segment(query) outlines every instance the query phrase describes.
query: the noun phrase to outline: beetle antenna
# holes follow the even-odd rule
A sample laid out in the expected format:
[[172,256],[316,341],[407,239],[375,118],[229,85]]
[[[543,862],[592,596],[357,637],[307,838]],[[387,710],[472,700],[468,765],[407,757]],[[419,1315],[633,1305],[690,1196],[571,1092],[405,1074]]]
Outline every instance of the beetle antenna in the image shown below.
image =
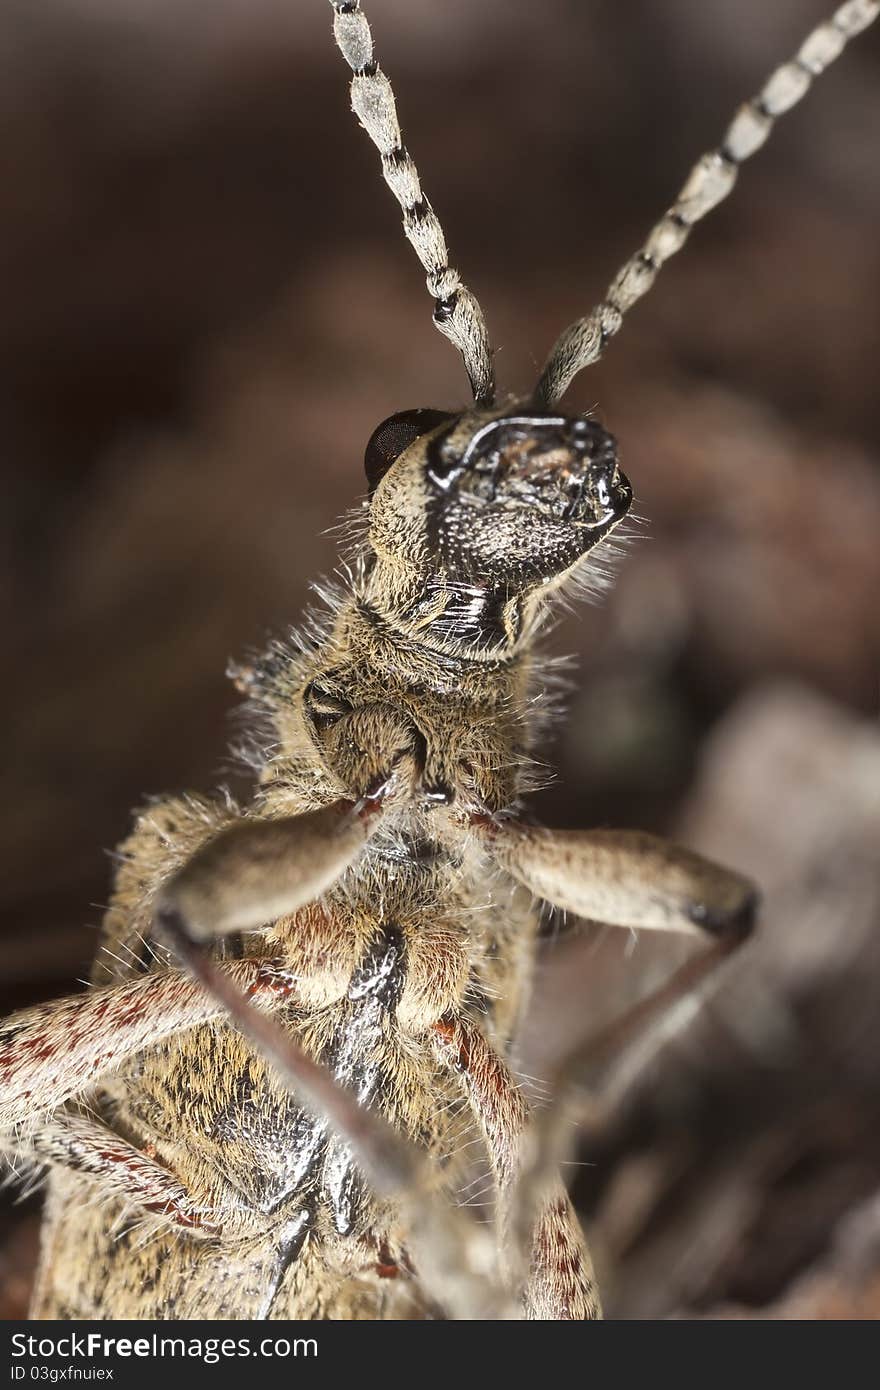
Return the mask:
[[739,166],[764,145],[778,117],[799,103],[815,80],[841,53],[849,40],[867,28],[880,14],[880,0],[846,0],[831,17],[809,34],[792,60],[775,69],[757,96],[740,107],[717,148],[698,161],[672,205],[652,230],[642,248],[618,271],[603,300],[589,315],[574,322],[560,335],[544,367],[536,391],[536,402],[551,407],[559,401],[576,375],[601,357],[607,342],[619,331],[625,314],[651,288],[662,265],[685,244],[692,227],[728,196],[736,182]]
[[476,403],[491,406],[495,396],[494,364],[486,324],[478,300],[462,281],[458,271],[450,266],[444,231],[428,199],[423,194],[416,165],[403,143],[392,86],[374,58],[371,30],[358,0],[331,0],[334,10],[334,38],[352,72],[351,91],[352,108],[379,151],[384,179],[402,208],[404,231],[427,274],[427,287],[435,302],[433,321],[440,330],[460,351]]

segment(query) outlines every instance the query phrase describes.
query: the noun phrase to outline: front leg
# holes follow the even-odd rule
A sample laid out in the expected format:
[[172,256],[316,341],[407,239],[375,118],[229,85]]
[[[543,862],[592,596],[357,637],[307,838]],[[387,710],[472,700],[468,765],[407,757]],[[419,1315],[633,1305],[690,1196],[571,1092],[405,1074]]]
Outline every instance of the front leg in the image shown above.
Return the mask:
[[[585,1043],[579,1041],[558,1055],[548,1078],[556,1101],[524,1132],[521,1123],[497,1138],[509,1155],[515,1138],[519,1169],[510,1173],[510,1156],[503,1160],[508,1188],[507,1204],[514,1251],[532,1251],[527,1299],[538,1308],[591,1307],[595,1310],[574,1316],[601,1316],[598,1304],[585,1282],[590,1268],[572,1254],[572,1220],[557,1175],[558,1159],[567,1147],[570,1111],[563,1101],[569,1089],[598,1067],[605,1071],[604,1083],[592,1092],[587,1111],[595,1112],[608,1104],[623,1075],[687,1014],[697,1005],[702,990],[751,931],[759,899],[755,887],[741,875],[711,863],[692,852],[648,834],[625,831],[555,831],[524,825],[514,819],[478,818],[475,828],[486,839],[497,862],[537,897],[587,920],[715,938],[708,949],[688,959],[666,982]],[[476,1108],[492,1111],[491,1094],[481,1098]],[[537,1315],[559,1317],[573,1314],[556,1311]],[[581,1271],[572,1283],[571,1270]]]
[[509,819],[481,822],[478,827],[499,863],[531,892],[556,907],[592,921],[637,928],[722,936],[745,934],[752,925],[760,896],[751,881],[675,844],[641,831],[551,830]]
[[189,941],[210,941],[235,932],[254,930],[319,898],[357,858],[379,826],[394,779],[389,779],[357,802],[341,800],[314,811],[276,819],[244,819],[234,822],[200,847],[160,889],[156,902],[155,915],[158,928],[177,942],[182,933]]

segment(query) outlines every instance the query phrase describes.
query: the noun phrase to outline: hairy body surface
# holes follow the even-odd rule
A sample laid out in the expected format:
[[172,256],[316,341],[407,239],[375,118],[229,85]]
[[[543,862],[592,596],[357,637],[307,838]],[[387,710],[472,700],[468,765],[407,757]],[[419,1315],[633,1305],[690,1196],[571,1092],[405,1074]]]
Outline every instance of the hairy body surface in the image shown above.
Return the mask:
[[[249,756],[257,778],[250,804],[186,797],[149,805],[124,845],[90,992],[20,1012],[0,1025],[0,1148],[18,1164],[48,1171],[48,1199],[33,1316],[47,1318],[343,1318],[464,1317],[597,1318],[601,1309],[583,1236],[557,1172],[553,1122],[531,1120],[509,1056],[517,1020],[528,993],[542,901],[583,919],[688,934],[711,943],[599,1040],[599,1051],[633,1038],[698,986],[749,932],[758,899],[749,881],[682,848],[635,831],[550,831],[525,823],[519,803],[531,784],[544,704],[533,674],[534,642],[559,591],[591,584],[595,560],[633,499],[611,435],[590,416],[560,413],[559,400],[574,375],[595,360],[692,227],[730,192],[740,166],[829,63],[880,13],[877,0],[845,2],[737,114],[718,149],[700,160],[675,202],[593,312],[563,333],[529,399],[497,407],[491,347],[478,303],[449,264],[445,240],[401,136],[394,100],[358,0],[332,0],[335,38],[352,71],[352,105],[376,146],[435,301],[434,321],[461,351],[476,404],[472,410],[406,410],[378,426],[367,447],[366,533],[324,618],[236,674],[252,710]],[[495,1220],[481,1223],[462,1201],[474,1172],[485,1177]],[[560,1058],[554,1082],[564,1092],[578,1055]]]

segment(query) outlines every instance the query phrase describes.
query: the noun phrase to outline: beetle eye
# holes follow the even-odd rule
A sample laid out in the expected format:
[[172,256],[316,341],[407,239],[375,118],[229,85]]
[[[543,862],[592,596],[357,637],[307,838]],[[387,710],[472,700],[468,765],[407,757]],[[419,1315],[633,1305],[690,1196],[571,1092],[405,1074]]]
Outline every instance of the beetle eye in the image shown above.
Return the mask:
[[365,453],[365,469],[370,495],[374,492],[384,475],[401,454],[418,438],[457,417],[452,413],[426,408],[417,408],[390,416],[375,429],[367,445]]

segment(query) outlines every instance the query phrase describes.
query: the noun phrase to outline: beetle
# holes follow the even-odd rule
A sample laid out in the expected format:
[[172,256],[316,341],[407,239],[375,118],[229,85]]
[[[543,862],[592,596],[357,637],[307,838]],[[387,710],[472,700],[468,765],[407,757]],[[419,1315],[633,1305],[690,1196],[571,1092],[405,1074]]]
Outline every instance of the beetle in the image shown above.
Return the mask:
[[[531,747],[534,642],[557,595],[578,582],[629,509],[632,494],[613,437],[592,417],[567,413],[559,403],[575,374],[596,360],[694,224],[732,190],[739,164],[761,146],[775,121],[879,9],[865,0],[843,5],[736,116],[718,149],[700,161],[673,205],[613,281],[600,306],[563,333],[529,397],[498,405],[488,336],[478,302],[450,266],[440,223],[423,193],[359,4],[333,3],[336,41],[353,71],[352,104],[375,144],[435,300],[434,323],[461,351],[475,402],[467,411],[405,410],[377,427],[365,451],[370,508],[349,562],[351,577],[312,632],[270,649],[236,675],[252,706],[260,780],[249,806],[195,796],[151,803],[126,842],[103,935],[118,964],[97,963],[91,993],[16,1014],[1,1031],[2,1128],[25,1159],[52,1171],[34,1316],[393,1317],[437,1314],[588,1319],[601,1311],[587,1252],[568,1198],[538,1162],[525,1198],[519,1176],[530,1132],[527,1109],[505,1053],[531,970],[541,900],[591,920],[715,937],[691,985],[748,933],[757,902],[750,882],[681,848],[634,832],[548,832],[521,816]],[[461,1131],[485,1146],[497,1188],[498,1222],[488,1233],[448,1201],[461,1179]]]

